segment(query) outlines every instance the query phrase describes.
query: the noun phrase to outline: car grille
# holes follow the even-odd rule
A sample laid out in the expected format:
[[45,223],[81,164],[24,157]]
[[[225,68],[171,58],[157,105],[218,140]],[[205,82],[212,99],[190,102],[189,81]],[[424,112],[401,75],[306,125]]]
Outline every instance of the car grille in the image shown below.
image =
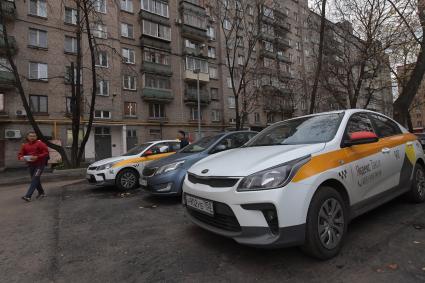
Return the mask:
[[89,170],[95,170],[98,168],[95,166],[91,166],[93,167],[88,167]]
[[187,210],[191,216],[200,221],[208,225],[224,230],[234,232],[240,232],[241,228],[239,223],[236,217],[230,207],[222,203],[214,202],[214,212],[215,210],[214,216],[208,215],[188,207]]
[[200,184],[207,185],[213,187],[232,187],[237,183],[239,179],[235,178],[223,178],[211,177],[213,178],[205,177],[199,177],[193,174],[188,174],[188,179],[191,183],[196,184]]
[[157,168],[155,168],[145,167],[143,171],[142,172],[143,175],[147,177],[149,177],[153,175],[154,175],[155,171],[156,173]]

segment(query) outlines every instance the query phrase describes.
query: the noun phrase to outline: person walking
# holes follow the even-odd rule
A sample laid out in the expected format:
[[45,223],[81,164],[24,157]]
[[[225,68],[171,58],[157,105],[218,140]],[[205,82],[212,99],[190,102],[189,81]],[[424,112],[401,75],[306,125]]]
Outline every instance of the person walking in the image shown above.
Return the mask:
[[178,133],[178,138],[180,141],[180,149],[184,148],[185,146],[189,145],[189,142],[187,138],[186,139],[186,134],[183,130],[179,130]]
[[40,198],[45,197],[45,192],[42,186],[40,178],[45,166],[46,166],[49,154],[47,145],[40,140],[39,141],[35,132],[29,132],[26,136],[27,142],[22,145],[20,150],[18,154],[18,160],[23,160],[27,162],[28,167],[31,177],[31,183],[26,194],[22,199],[28,202],[31,201],[32,193],[37,189],[38,192],[37,199]]

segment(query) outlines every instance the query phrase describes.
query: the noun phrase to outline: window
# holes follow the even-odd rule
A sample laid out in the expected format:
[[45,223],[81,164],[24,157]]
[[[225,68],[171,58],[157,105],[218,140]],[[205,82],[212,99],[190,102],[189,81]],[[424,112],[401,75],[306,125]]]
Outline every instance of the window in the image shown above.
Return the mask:
[[263,10],[263,14],[265,17],[274,18],[274,16],[273,9],[272,9],[268,7],[264,6]]
[[145,48],[143,52],[144,52],[144,61],[150,62],[158,64],[166,65],[170,65],[170,57],[169,53],[149,48]]
[[106,9],[106,0],[93,0],[93,5],[95,9],[95,11],[102,13],[106,13],[107,12]]
[[202,60],[198,58],[192,57],[186,57],[186,70],[191,70],[193,71],[197,69],[200,69],[200,72],[208,74],[208,63],[206,60]]
[[221,119],[220,115],[220,113],[221,115],[220,110],[213,109],[211,113],[211,120],[214,122],[219,122]]
[[105,80],[98,80],[97,83],[96,94],[99,95],[104,96],[108,96],[109,94],[109,81]]
[[[196,122],[199,118],[198,111],[197,107],[191,107],[190,110],[190,120],[196,120]],[[200,120],[202,120],[202,111],[201,109],[200,116]]]
[[133,32],[133,25],[125,23],[121,23],[121,36],[124,37],[133,39],[132,38],[134,37]]
[[144,87],[148,88],[161,89],[169,90],[171,89],[171,85],[170,78],[168,77],[151,74],[146,73],[144,77]]
[[47,48],[47,31],[36,29],[29,28],[29,45],[31,46],[43,48]]
[[228,106],[230,109],[234,109],[236,106],[235,101],[235,97],[233,96],[229,96],[228,99]]
[[270,58],[263,58],[263,66],[267,68],[269,68],[273,67],[274,63],[274,60]]
[[108,55],[106,51],[98,51],[96,55],[96,61],[95,63],[97,67],[108,67]]
[[231,77],[227,77],[227,84],[228,88],[232,88],[232,81]]
[[231,25],[232,27],[231,21],[230,23],[229,19],[224,19],[223,24],[223,28],[227,30],[231,30]]
[[266,51],[273,52],[274,48],[273,50],[273,44],[272,42],[264,41],[263,42],[264,48]]
[[211,88],[210,91],[210,96],[212,100],[219,100],[218,93],[218,88]]
[[370,114],[378,135],[381,138],[400,134],[402,133],[398,125],[394,122],[380,115],[372,114]]
[[274,122],[274,114],[272,113],[267,113],[267,124],[275,123]]
[[67,114],[69,114],[73,112],[72,110],[71,101],[72,103],[72,98],[70,97],[66,97],[65,100],[66,98],[65,103],[65,110]]
[[123,77],[123,89],[128,90],[136,90],[136,78],[135,76],[125,75]]
[[209,77],[212,79],[218,79],[218,71],[216,67],[209,67]]
[[75,37],[65,36],[65,45],[64,43],[65,48],[65,52],[70,53],[77,53],[77,39]]
[[46,0],[30,0],[29,3],[29,14],[41,17],[47,17],[47,11]]
[[154,103],[150,103],[149,106],[149,114],[150,118],[164,118],[166,117],[165,114],[164,104]]
[[238,64],[242,66],[243,64],[244,66],[244,56],[243,55],[239,55],[238,58]]
[[163,39],[169,41],[171,41],[171,31],[170,27],[166,26],[156,23],[145,20],[143,20],[143,34]]
[[135,51],[132,49],[126,48],[122,48],[122,56],[125,63],[130,64],[135,64]]
[[200,49],[200,46],[198,42],[193,41],[189,39],[185,39],[185,47],[187,48],[196,49]]
[[68,8],[70,7],[65,7],[65,23],[75,25],[77,24],[77,11],[76,9]]
[[102,110],[95,110],[94,115],[95,118],[102,119],[111,119],[111,113],[110,111]]
[[350,119],[347,124],[346,129],[346,135],[349,135],[355,132],[362,131],[374,132],[373,126],[371,121],[366,113],[354,113],[350,118]]
[[296,48],[297,50],[301,50],[301,43],[299,42],[296,43]]
[[48,65],[43,63],[31,62],[29,64],[29,78],[33,80],[40,80],[47,81],[48,79]]
[[169,16],[169,11],[168,4],[169,3],[156,0],[142,0],[142,10],[143,10],[168,18]]
[[5,104],[4,97],[4,93],[0,93],[0,112],[4,112],[5,110]]
[[216,49],[213,47],[208,47],[208,57],[211,58],[216,58]]
[[[65,83],[69,83],[68,84],[72,83],[72,77],[71,68],[70,66],[66,66],[65,69]],[[74,80],[75,85],[77,81],[77,68],[74,67],[74,73],[73,71]],[[82,76],[83,74],[81,69],[80,74],[80,84],[82,84]]]
[[184,10],[183,18],[184,24],[192,26],[198,28],[202,29],[206,29],[206,24],[205,17],[197,14],[191,13],[190,13],[186,10]]
[[253,6],[249,5],[248,8],[248,14],[251,16],[255,15],[254,14],[254,10]]
[[99,24],[95,24],[92,29],[92,32],[93,36],[98,38],[107,39],[107,27],[105,25]]
[[125,102],[124,105],[124,115],[128,117],[136,117],[137,115],[136,113],[137,103],[133,102]]
[[133,12],[133,0],[121,0],[120,3],[121,10],[129,12]]
[[30,107],[31,111],[35,114],[47,114],[48,112],[48,98],[47,96],[35,95],[31,95],[29,96],[30,102]]
[[255,124],[259,124],[260,122],[260,114],[257,112],[255,112],[254,115],[254,122]]
[[211,26],[208,26],[207,29],[207,35],[210,40],[215,40],[216,36],[215,32],[215,28]]

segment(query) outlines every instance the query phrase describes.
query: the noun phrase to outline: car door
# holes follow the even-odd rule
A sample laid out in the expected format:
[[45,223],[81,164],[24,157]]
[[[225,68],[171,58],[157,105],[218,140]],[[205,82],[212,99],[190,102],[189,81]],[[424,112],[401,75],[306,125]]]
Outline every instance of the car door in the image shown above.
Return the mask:
[[[384,187],[383,183],[385,180],[385,168],[384,155],[382,151],[383,147],[382,143],[380,141],[372,143],[355,145],[346,148],[347,159],[353,161],[350,163],[351,179],[351,193],[354,197],[355,201],[362,201],[372,196],[375,192],[381,190],[377,187]],[[344,139],[348,139],[350,134],[356,132],[365,131],[372,132],[376,134],[369,116],[365,113],[355,113],[350,118],[347,124],[344,136]]]

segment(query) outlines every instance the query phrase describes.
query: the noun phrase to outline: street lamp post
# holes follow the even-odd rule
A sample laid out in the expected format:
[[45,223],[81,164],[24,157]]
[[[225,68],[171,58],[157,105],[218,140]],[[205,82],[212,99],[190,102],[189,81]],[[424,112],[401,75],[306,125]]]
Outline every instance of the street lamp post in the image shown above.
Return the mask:
[[200,70],[201,69],[197,68],[193,72],[197,74],[197,110],[198,116],[197,114],[198,122],[198,139],[201,138],[201,116],[200,95],[200,87],[199,78]]

